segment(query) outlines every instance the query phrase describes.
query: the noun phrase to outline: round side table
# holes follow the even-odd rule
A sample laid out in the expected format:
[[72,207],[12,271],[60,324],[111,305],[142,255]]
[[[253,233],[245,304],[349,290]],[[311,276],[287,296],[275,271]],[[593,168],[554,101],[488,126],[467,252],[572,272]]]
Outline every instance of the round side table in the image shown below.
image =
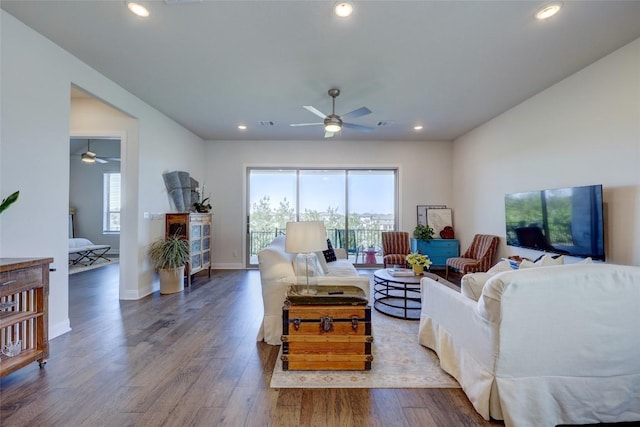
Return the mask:
[[[374,272],[374,308],[379,312],[392,317],[409,320],[419,320],[421,307],[420,280],[424,277],[428,277],[438,282],[438,276],[432,273],[425,273],[422,275],[392,275],[388,269],[379,269]],[[409,272],[410,270],[401,270]]]

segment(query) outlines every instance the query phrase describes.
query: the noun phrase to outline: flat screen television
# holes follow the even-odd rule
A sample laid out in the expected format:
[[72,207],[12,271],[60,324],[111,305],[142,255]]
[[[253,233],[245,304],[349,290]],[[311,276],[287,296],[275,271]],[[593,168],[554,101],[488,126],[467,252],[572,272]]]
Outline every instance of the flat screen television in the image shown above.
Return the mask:
[[505,195],[506,237],[507,245],[584,258],[589,257],[595,260],[605,260],[602,185],[585,186],[516,193]]

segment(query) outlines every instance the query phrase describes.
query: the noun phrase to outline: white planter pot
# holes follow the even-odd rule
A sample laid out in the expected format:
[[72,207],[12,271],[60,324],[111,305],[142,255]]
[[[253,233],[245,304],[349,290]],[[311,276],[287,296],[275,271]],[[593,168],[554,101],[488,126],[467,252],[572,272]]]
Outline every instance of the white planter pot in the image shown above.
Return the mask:
[[170,294],[180,292],[184,290],[184,271],[185,267],[184,266],[174,269],[159,269],[160,283],[160,294]]

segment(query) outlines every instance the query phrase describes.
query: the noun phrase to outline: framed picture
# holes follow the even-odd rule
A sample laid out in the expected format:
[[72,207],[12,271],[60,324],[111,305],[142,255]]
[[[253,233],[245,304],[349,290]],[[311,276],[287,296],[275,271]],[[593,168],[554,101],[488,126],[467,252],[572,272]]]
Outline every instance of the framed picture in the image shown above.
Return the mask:
[[418,205],[417,208],[417,224],[420,225],[427,225],[427,210],[430,209],[442,209],[446,208],[446,205]]
[[440,232],[447,226],[452,226],[452,210],[449,208],[443,208],[435,209],[427,209],[426,216],[428,225],[433,228],[434,232],[434,237],[439,238],[440,236]]

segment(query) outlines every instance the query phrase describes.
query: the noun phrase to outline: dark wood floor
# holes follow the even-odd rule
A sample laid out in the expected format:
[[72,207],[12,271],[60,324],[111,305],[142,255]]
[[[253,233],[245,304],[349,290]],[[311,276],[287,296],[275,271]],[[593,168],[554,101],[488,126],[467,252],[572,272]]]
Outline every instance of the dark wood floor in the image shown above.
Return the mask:
[[114,265],[70,276],[70,316],[72,331],[51,341],[51,355],[45,368],[41,370],[36,362],[0,380],[0,426],[367,426],[475,426],[504,425],[498,422],[487,422],[477,415],[461,389],[270,389],[269,383],[279,348],[255,342],[262,312],[259,273],[255,271],[215,271],[210,281],[207,276],[196,276],[191,288],[181,293],[161,296],[157,293],[138,301],[118,301],[118,265]]

